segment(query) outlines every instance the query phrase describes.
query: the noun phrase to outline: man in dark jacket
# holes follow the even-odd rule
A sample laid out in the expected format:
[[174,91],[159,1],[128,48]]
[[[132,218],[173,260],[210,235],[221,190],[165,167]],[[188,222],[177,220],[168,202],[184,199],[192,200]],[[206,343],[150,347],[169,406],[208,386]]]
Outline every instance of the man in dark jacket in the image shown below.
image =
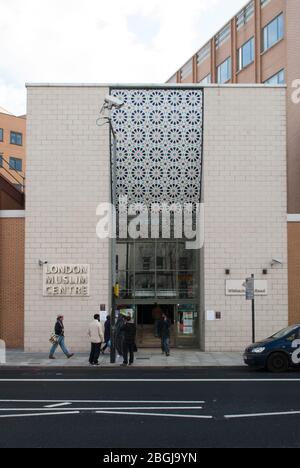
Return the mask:
[[133,322],[130,316],[129,316],[125,318],[125,323],[121,329],[124,335],[123,350],[123,356],[124,360],[122,366],[127,366],[128,364],[128,353],[129,355],[129,365],[132,365],[134,362],[135,341],[136,339],[136,326]]
[[115,340],[118,356],[123,356],[123,348],[124,338],[124,334],[122,330],[125,323],[125,317],[120,313],[117,320],[115,328]]
[[64,322],[64,317],[60,315],[60,316],[57,317],[57,320],[55,326],[55,334],[57,338],[57,342],[53,344],[53,345],[50,351],[49,359],[53,360],[54,358],[55,360],[54,354],[58,346],[60,346],[63,352],[67,357],[69,359],[75,355],[70,353],[69,352],[67,348],[66,349],[64,338],[65,340],[64,333],[64,327],[63,320]]
[[105,344],[102,350],[102,354],[104,354],[107,348],[110,347],[111,333],[111,323],[110,316],[107,316],[106,323],[105,321],[104,328],[104,340]]
[[171,322],[168,317],[167,314],[163,314],[163,317],[159,325],[159,333],[161,340],[161,345],[163,354],[166,354],[166,356],[170,356],[170,334]]

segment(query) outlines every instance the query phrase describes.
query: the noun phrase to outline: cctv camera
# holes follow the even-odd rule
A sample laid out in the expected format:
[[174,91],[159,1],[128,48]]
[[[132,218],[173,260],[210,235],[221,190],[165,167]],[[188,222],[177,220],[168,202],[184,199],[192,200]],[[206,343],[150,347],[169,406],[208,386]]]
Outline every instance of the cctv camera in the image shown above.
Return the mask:
[[281,265],[283,264],[282,260],[276,259],[272,259],[271,265],[273,266],[277,265]]
[[119,99],[116,97],[109,95],[107,95],[105,99],[105,102],[110,109],[115,108],[119,109],[124,106],[124,102]]

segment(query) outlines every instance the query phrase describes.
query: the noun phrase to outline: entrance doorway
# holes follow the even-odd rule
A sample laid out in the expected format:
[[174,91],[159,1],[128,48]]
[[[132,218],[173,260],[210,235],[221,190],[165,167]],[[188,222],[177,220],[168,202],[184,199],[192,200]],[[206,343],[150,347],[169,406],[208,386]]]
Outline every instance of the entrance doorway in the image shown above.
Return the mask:
[[[137,343],[138,347],[147,348],[161,348],[161,343],[160,339],[158,335],[158,330],[157,325],[158,317],[166,312],[172,324],[171,329],[171,336],[170,343],[173,348],[176,344],[175,331],[175,305],[162,305],[156,306],[153,304],[151,305],[137,305],[136,307],[137,315],[136,319],[137,325]],[[159,313],[159,309],[161,310],[161,314]]]

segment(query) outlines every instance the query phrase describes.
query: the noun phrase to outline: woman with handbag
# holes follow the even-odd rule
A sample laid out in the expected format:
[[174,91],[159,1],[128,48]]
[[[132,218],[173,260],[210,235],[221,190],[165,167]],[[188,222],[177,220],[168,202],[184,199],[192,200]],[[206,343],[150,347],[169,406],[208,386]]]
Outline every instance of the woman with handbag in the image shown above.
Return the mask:
[[59,345],[63,352],[66,356],[69,359],[75,355],[70,353],[69,352],[65,345],[64,328],[63,322],[64,318],[63,316],[58,316],[57,319],[55,326],[55,334],[51,336],[50,341],[52,343],[52,347],[50,351],[49,359],[53,360],[55,359],[54,354]]

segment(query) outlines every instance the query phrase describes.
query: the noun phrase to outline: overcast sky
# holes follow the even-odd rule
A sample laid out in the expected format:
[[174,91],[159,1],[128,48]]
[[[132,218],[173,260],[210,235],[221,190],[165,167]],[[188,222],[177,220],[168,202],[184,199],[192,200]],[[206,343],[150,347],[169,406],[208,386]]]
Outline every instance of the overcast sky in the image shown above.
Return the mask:
[[26,112],[26,99],[25,82],[67,82],[118,83],[122,82],[145,83],[163,83],[232,16],[245,4],[247,0],[72,0],[0,0],[0,29],[1,33],[0,48],[0,105],[13,113],[22,114]]

